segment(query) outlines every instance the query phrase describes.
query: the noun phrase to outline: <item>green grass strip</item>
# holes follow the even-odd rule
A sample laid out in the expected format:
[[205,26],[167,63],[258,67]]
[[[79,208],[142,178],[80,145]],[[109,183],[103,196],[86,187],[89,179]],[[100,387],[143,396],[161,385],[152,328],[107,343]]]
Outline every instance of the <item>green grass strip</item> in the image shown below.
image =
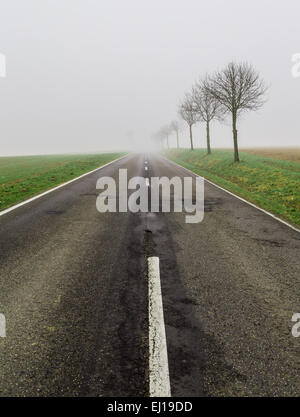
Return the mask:
[[225,150],[215,150],[211,155],[207,155],[206,151],[201,149],[192,151],[184,149],[178,150],[171,150],[164,153],[164,156],[200,175],[245,199],[251,202],[296,226],[300,226],[300,164],[297,162],[289,161],[254,155],[241,152],[240,155],[241,160],[240,163],[233,163],[233,152]]

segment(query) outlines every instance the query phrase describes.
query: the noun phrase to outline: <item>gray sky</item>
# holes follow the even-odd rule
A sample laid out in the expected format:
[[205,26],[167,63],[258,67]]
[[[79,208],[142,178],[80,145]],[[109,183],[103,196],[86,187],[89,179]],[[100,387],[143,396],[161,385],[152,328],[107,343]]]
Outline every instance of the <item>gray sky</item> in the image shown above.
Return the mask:
[[[241,146],[300,146],[300,79],[291,76],[292,55],[300,52],[299,0],[120,0],[0,0],[0,52],[7,56],[7,78],[0,78],[0,155],[98,151],[118,148],[141,147],[150,142],[151,134],[177,117],[177,106],[183,95],[201,75],[218,69],[232,60],[251,62],[271,86],[267,104],[259,112],[245,115],[239,126]],[[232,141],[229,119],[224,125],[216,124],[212,127],[212,145],[216,147],[232,147]],[[195,146],[205,146],[204,125],[195,128]],[[188,146],[188,141],[184,138],[182,145]],[[187,139],[187,130],[182,134]]]

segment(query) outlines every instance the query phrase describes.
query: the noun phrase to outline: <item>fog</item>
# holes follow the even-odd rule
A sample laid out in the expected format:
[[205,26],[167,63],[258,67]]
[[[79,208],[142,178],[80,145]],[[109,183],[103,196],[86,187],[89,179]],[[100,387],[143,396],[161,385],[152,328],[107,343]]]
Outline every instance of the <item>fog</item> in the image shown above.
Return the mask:
[[[162,126],[177,118],[178,104],[183,95],[201,75],[220,69],[230,61],[246,61],[252,64],[270,86],[267,102],[259,112],[245,114],[239,124],[240,146],[299,146],[300,120],[300,79],[292,76],[292,55],[300,52],[300,0],[206,0],[125,0],[0,0],[0,52],[6,56],[7,76],[0,79],[0,155],[12,155],[73,152],[93,152],[121,149],[145,149],[151,145],[151,135]],[[229,118],[225,124],[214,123],[211,130],[212,147],[233,147]],[[200,124],[195,130],[195,147],[205,146],[205,127]],[[188,146],[188,134],[186,128],[181,134],[181,146]]]

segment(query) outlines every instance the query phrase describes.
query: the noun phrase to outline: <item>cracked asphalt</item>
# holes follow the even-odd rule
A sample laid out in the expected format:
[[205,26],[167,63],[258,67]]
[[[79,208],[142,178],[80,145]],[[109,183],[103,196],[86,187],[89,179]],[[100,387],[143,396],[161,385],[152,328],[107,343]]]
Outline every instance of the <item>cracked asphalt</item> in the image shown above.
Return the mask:
[[135,176],[190,176],[187,171],[157,156],[148,155],[148,171],[144,170],[144,154],[130,155],[98,171],[0,217],[0,313],[6,314],[7,338],[0,338],[0,396],[147,396],[149,391],[148,376],[148,288],[146,262],[147,256],[159,256],[172,396],[300,396],[300,341],[291,335],[293,313],[300,312],[299,298],[300,294],[300,234],[267,215],[208,183],[205,183],[205,214],[203,222],[196,224],[185,224],[185,213],[99,213],[96,209],[96,181],[101,176],[118,177],[118,168],[128,168],[128,178]]

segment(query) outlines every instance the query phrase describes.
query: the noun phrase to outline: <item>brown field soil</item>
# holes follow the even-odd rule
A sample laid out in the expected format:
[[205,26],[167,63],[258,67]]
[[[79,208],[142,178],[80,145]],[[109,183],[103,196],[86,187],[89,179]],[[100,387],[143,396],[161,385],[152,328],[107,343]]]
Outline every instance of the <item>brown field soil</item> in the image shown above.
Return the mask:
[[241,148],[240,151],[243,152],[256,155],[265,157],[269,157],[277,159],[286,160],[297,162],[300,162],[300,147],[296,148]]

